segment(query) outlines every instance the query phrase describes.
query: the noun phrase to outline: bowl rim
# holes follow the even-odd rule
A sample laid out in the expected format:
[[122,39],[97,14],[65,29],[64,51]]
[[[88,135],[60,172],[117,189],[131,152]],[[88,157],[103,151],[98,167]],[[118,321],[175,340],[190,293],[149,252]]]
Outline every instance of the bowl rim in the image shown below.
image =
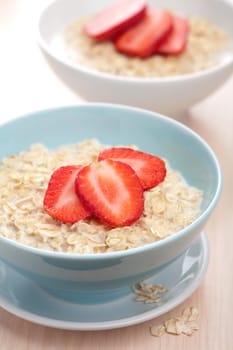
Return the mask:
[[214,152],[208,143],[196,132],[189,127],[176,120],[164,115],[141,108],[109,103],[102,103],[98,102],[94,103],[87,102],[78,104],[45,108],[23,114],[8,121],[0,124],[0,129],[1,129],[17,121],[24,120],[32,117],[37,114],[54,113],[55,111],[79,109],[82,108],[90,108],[94,109],[99,108],[105,109],[107,108],[121,111],[125,110],[134,111],[152,119],[156,118],[170,124],[175,127],[182,129],[196,139],[209,154],[216,170],[217,182],[217,186],[212,199],[208,206],[195,221],[183,229],[170,236],[143,246],[132,248],[126,250],[102,253],[87,253],[83,254],[79,253],[69,253],[53,251],[32,247],[2,236],[0,236],[0,242],[5,242],[14,248],[36,255],[48,258],[63,259],[69,261],[77,260],[84,261],[106,260],[117,259],[139,254],[145,253],[154,249],[158,249],[166,244],[171,244],[189,233],[192,229],[196,229],[198,225],[202,225],[216,206],[222,190],[222,173],[220,164]]
[[[44,6],[37,17],[37,24],[36,33],[37,41],[41,49],[50,57],[62,65],[69,69],[71,69],[78,73],[85,74],[90,77],[101,79],[113,82],[125,83],[132,84],[136,83],[140,85],[145,83],[150,84],[161,84],[174,83],[198,79],[204,77],[208,77],[209,75],[216,74],[221,71],[229,68],[232,66],[233,68],[233,51],[227,59],[212,67],[196,72],[184,74],[179,74],[174,76],[158,77],[125,77],[120,75],[116,75],[104,72],[99,71],[93,68],[88,67],[78,63],[73,63],[60,57],[59,54],[54,53],[51,49],[44,38],[40,30],[42,18],[46,13],[50,6],[61,0],[51,0]],[[230,0],[221,0],[221,3],[233,12],[233,4],[228,1]]]

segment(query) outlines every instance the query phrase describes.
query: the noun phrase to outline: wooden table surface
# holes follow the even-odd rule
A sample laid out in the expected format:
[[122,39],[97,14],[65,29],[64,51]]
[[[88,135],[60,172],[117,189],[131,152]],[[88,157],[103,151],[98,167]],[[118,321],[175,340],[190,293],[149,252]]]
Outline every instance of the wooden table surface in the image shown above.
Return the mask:
[[[158,318],[139,325],[113,330],[93,332],[69,331],[49,328],[31,323],[14,316],[0,308],[0,350],[7,350],[14,349],[21,350],[42,350],[63,349],[70,350],[77,349],[84,350],[99,349],[104,350],[115,349],[140,350],[144,349],[181,350],[233,350],[233,344],[233,186],[233,76],[213,95],[191,110],[184,123],[200,134],[214,150],[221,163],[224,181],[222,195],[219,203],[205,230],[209,240],[210,248],[210,261],[207,273],[201,285],[190,298],[175,309]],[[0,41],[1,45],[0,68],[0,122],[8,120],[23,113],[47,107],[80,103],[82,100],[61,81],[48,67],[35,41],[35,30],[37,6],[44,4],[44,0],[37,1],[23,0],[0,0]],[[160,338],[152,337],[149,332],[149,327],[162,321],[170,316],[179,314],[186,306],[196,306],[200,313],[198,324],[200,328],[192,337],[166,335]]]

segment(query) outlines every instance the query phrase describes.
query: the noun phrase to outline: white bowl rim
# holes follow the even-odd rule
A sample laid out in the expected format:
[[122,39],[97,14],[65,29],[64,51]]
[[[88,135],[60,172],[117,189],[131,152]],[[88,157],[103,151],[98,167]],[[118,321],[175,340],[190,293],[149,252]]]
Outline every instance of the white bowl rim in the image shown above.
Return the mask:
[[75,105],[71,105],[55,107],[51,107],[27,113],[0,124],[0,128],[15,122],[14,121],[22,119],[31,118],[34,114],[53,112],[57,110],[63,110],[81,108],[110,108],[122,110],[127,110],[144,113],[148,117],[162,119],[175,126],[184,130],[189,134],[196,138],[209,153],[216,168],[217,180],[217,185],[214,196],[208,206],[195,221],[188,226],[174,234],[158,241],[156,241],[146,245],[121,251],[101,253],[87,253],[83,254],[77,253],[69,253],[52,251],[28,246],[13,240],[0,236],[0,244],[3,240],[8,244],[25,252],[49,258],[69,260],[89,261],[124,258],[133,255],[142,254],[148,251],[162,247],[166,244],[171,243],[188,234],[190,230],[194,229],[200,224],[205,221],[216,205],[220,196],[222,188],[222,171],[218,160],[213,150],[205,140],[189,127],[176,120],[156,112],[154,112],[141,108],[109,103],[90,103],[88,102]]
[[[142,84],[147,83],[151,84],[156,83],[163,84],[186,81],[191,79],[193,80],[210,75],[214,74],[229,67],[233,66],[233,52],[227,60],[220,63],[215,66],[197,72],[185,74],[180,74],[175,76],[159,77],[129,77],[119,76],[112,74],[99,71],[82,65],[78,63],[74,64],[61,58],[50,49],[50,47],[43,38],[40,29],[40,21],[45,12],[48,8],[59,0],[51,0],[46,4],[40,12],[36,22],[37,24],[37,41],[40,47],[51,57],[66,67],[78,72],[79,71],[82,73],[96,78],[109,80],[111,81],[122,82],[130,84]],[[233,5],[227,0],[221,0],[227,7],[233,11]]]

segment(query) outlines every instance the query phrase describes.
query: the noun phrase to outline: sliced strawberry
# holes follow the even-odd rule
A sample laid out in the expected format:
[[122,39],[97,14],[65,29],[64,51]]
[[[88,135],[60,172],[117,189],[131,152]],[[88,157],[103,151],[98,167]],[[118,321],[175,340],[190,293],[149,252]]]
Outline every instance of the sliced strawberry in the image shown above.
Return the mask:
[[86,218],[90,216],[90,211],[82,204],[77,195],[75,189],[75,180],[78,174],[82,167],[80,166],[74,166],[64,166],[57,169],[52,175],[49,182],[44,198],[44,208],[47,213],[54,218],[65,223],[73,223]]
[[129,148],[119,147],[115,147],[103,150],[99,155],[98,160],[108,159],[112,159],[118,161],[124,162],[133,168],[139,178],[141,183],[144,190],[154,187],[163,181],[166,175],[166,168],[165,163],[163,160],[156,156],[140,151]]
[[98,14],[84,25],[84,31],[89,37],[100,40],[106,40],[111,38],[121,31],[124,30],[142,18],[145,12],[146,6],[146,0],[121,0],[108,7]]
[[182,53],[185,49],[187,43],[189,31],[189,25],[187,20],[183,18],[173,16],[173,23],[171,32],[166,37],[158,46],[155,51],[155,53],[159,53],[172,55],[176,55]]
[[129,225],[136,221],[141,215],[143,211],[144,203],[143,190],[140,181],[132,168],[126,164],[109,159],[93,163],[82,168],[79,173],[75,182],[77,194],[80,198],[91,211],[96,216],[104,223],[114,227],[124,226]]
[[115,46],[118,51],[131,56],[137,56],[141,58],[146,58],[154,53],[155,48],[162,39],[168,34],[172,27],[172,18],[171,14],[167,11],[157,11],[151,8],[148,8],[143,18],[136,24],[118,36],[115,41]]

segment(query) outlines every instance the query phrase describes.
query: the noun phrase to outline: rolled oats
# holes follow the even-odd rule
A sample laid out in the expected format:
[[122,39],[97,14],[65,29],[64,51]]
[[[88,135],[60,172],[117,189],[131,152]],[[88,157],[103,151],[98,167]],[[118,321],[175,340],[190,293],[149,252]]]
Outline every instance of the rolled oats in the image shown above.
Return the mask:
[[167,175],[164,182],[149,191],[145,191],[145,203],[143,215],[133,225],[122,228],[109,228],[94,219],[90,219],[72,224],[64,224],[55,220],[43,211],[43,198],[51,175],[57,167],[72,164],[79,164],[84,165],[96,160],[100,151],[106,146],[101,144],[96,140],[86,140],[79,144],[63,146],[55,150],[49,150],[41,144],[32,145],[30,149],[4,159],[0,165],[0,235],[36,248],[71,253],[102,253],[129,249],[145,245],[167,237],[186,227],[199,216],[202,197],[202,192],[198,189],[188,186],[182,177],[177,171],[170,169],[167,162]]
[[165,334],[179,335],[183,334],[188,336],[192,336],[199,328],[198,324],[196,323],[199,313],[197,309],[193,307],[189,307],[185,309],[184,309],[181,315],[175,317],[169,318],[170,319],[164,321],[162,324],[156,325],[150,327],[150,331],[151,335],[158,337],[159,337]]
[[189,20],[190,31],[187,46],[185,50],[182,54],[174,56],[154,55],[146,59],[142,59],[135,57],[128,57],[116,51],[112,42],[108,41],[104,41],[98,42],[86,36],[83,31],[83,25],[87,19],[82,19],[70,24],[66,29],[64,35],[64,40],[67,57],[72,63],[78,63],[90,68],[103,72],[119,76],[134,77],[164,77],[180,75],[198,72],[214,66],[221,62],[222,56],[227,47],[229,40],[228,35],[225,31],[203,18],[197,17],[190,17]]
[[136,296],[135,295],[135,300],[137,301],[141,301],[145,303],[156,303],[160,302],[161,298],[161,294],[162,294],[168,291],[168,288],[160,284],[150,284],[143,281],[133,285],[132,288]]

